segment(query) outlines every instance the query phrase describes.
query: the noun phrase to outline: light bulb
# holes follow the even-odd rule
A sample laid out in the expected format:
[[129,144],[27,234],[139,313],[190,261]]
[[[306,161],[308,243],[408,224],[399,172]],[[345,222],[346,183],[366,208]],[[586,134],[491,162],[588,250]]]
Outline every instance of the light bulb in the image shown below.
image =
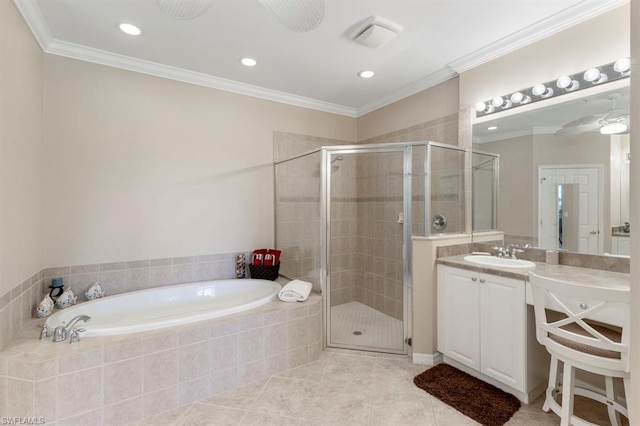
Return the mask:
[[575,80],[572,80],[571,77],[564,75],[566,76],[561,76],[557,81],[556,83],[557,87],[561,89],[565,89],[568,91],[572,91],[578,88],[579,86],[579,82]]
[[616,134],[624,132],[627,130],[627,125],[624,123],[612,123],[605,125],[600,129],[600,133],[605,135]]
[[478,102],[475,106],[476,111],[478,112],[482,112],[486,110],[487,106],[484,102]]
[[141,34],[141,30],[137,26],[130,24],[126,23],[123,23],[119,24],[119,29],[123,32],[129,35],[136,36],[137,36]]
[[615,71],[621,73],[625,73],[630,70],[631,62],[629,58],[625,57],[621,58],[615,62],[613,67]]
[[493,98],[492,103],[493,106],[497,108],[498,107],[502,106],[504,102],[504,100],[502,97],[498,96],[498,97]]
[[548,88],[543,84],[540,83],[533,86],[532,90],[532,94],[536,96],[541,96],[539,97],[547,98],[553,95],[554,91],[550,88]]
[[514,92],[510,97],[510,101],[514,104],[525,104],[531,101],[531,99],[529,96],[525,95],[521,92]]
[[588,82],[590,82],[594,84],[599,84],[604,82],[607,81],[607,77],[605,74],[601,73],[599,69],[595,68],[592,68],[584,72],[583,78]]

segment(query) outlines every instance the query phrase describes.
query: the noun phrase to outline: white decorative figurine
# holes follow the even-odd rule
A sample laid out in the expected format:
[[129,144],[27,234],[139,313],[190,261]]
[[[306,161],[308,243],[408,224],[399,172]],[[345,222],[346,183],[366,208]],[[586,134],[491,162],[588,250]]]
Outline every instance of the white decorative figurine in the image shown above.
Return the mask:
[[60,308],[65,308],[70,306],[76,303],[77,298],[71,289],[68,289],[64,291],[64,292],[56,301],[56,305]]
[[49,295],[46,295],[42,301],[41,301],[36,310],[36,315],[38,318],[42,318],[47,316],[51,314],[54,308],[54,303],[52,299]]
[[103,289],[98,282],[94,282],[87,292],[85,292],[85,297],[86,295],[87,300],[91,300],[103,297],[105,293]]

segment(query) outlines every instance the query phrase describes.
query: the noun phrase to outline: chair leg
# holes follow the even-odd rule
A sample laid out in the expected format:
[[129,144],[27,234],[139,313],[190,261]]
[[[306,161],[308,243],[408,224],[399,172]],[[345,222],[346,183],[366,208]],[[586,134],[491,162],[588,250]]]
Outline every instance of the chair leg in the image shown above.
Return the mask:
[[571,418],[573,414],[574,394],[574,388],[575,368],[570,364],[564,361],[562,391],[561,422],[561,426],[570,426]]
[[[606,395],[607,399],[611,401],[615,401],[615,394],[614,389],[613,378],[609,376],[605,376],[605,381]],[[620,415],[613,406],[607,405],[608,414],[610,422],[611,422],[612,426],[620,426]]]
[[558,358],[552,354],[551,358],[548,385],[546,392],[545,401],[542,408],[544,412],[549,412],[550,408],[550,401],[554,399],[554,395],[553,393],[556,387],[557,383]]

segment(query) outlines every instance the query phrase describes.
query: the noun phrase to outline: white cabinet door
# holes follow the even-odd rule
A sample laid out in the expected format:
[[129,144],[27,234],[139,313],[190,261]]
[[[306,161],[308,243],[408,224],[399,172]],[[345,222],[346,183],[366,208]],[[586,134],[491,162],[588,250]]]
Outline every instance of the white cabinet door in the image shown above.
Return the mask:
[[438,265],[438,350],[447,356],[467,366],[480,370],[480,289],[477,278],[477,273],[470,271]]
[[520,391],[524,391],[525,381],[526,321],[525,282],[492,275],[483,274],[478,276],[480,287],[481,306],[480,311],[481,372],[500,381]]
[[525,392],[526,354],[526,314],[525,285],[523,281],[456,268],[438,265],[438,350],[448,357],[474,369],[519,391]]

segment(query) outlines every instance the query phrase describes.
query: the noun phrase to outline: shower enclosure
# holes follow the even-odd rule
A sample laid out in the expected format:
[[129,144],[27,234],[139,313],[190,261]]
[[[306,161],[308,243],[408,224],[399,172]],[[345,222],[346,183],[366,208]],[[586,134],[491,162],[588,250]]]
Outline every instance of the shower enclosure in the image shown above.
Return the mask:
[[431,142],[414,142],[324,147],[275,164],[275,201],[276,245],[282,252],[280,274],[311,282],[315,290],[323,293],[325,346],[330,347],[402,354],[407,354],[411,328],[411,236],[463,232],[464,225],[464,150],[458,147]]

